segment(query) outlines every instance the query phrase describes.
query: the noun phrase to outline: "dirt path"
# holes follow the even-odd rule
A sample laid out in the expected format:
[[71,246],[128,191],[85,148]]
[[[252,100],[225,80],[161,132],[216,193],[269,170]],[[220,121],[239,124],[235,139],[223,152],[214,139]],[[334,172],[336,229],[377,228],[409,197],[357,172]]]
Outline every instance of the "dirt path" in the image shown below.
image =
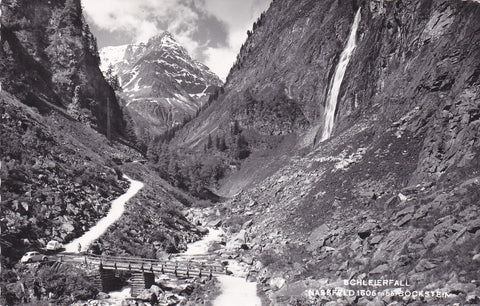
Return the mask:
[[124,178],[130,182],[130,186],[126,193],[122,195],[116,199],[112,201],[112,205],[110,210],[107,215],[103,218],[94,226],[82,236],[74,240],[65,246],[65,252],[79,253],[79,243],[80,245],[80,251],[83,252],[87,251],[91,243],[96,240],[104,234],[106,230],[122,216],[125,210],[125,206],[126,202],[136,195],[139,190],[143,188],[144,184],[141,182],[133,180],[128,177],[124,174]]

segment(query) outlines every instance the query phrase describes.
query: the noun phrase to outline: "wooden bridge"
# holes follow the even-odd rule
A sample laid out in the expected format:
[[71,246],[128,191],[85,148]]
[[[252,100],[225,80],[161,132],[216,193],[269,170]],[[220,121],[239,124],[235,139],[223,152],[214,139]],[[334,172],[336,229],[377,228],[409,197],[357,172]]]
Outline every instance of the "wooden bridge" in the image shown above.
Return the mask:
[[178,278],[211,278],[217,275],[223,275],[228,273],[223,265],[217,263],[218,259],[207,256],[190,256],[186,257],[178,256],[167,259],[153,259],[129,257],[87,255],[71,254],[63,253],[58,255],[58,262],[67,262],[83,264],[96,269],[99,273],[95,275],[94,281],[100,291],[108,292],[113,290],[115,275],[120,271],[127,271],[131,273],[132,277],[132,296],[135,297],[145,289],[150,288],[155,282],[155,274],[169,274]]

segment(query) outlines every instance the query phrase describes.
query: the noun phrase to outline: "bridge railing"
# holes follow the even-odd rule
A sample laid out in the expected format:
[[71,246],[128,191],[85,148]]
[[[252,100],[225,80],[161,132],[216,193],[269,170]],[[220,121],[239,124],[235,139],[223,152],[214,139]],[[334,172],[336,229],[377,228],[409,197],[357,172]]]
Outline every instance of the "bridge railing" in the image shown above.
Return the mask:
[[71,260],[82,260],[86,263],[92,264],[107,269],[139,271],[148,271],[160,273],[169,273],[186,275],[187,277],[191,274],[195,274],[202,275],[202,271],[206,274],[224,274],[226,271],[223,265],[218,264],[218,258],[214,262],[205,260],[198,260],[198,258],[188,258],[181,260],[174,257],[169,260],[167,259],[153,259],[133,257],[94,255],[87,255],[81,256],[70,254],[62,254],[60,260],[70,259]]

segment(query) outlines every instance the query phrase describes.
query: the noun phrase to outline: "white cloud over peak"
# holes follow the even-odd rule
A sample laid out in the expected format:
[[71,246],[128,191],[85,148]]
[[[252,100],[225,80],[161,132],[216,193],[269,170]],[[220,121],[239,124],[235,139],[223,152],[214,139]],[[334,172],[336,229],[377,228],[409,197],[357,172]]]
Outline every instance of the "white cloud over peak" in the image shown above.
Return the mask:
[[[112,44],[112,40],[108,38],[108,33],[118,35],[123,43],[145,42],[151,37],[166,30],[172,33],[175,37],[188,51],[192,56],[209,66],[211,70],[224,79],[232,65],[240,48],[246,37],[246,31],[251,28],[252,24],[267,7],[271,0],[121,0],[82,0],[86,14],[98,39],[101,46]],[[96,33],[94,29],[97,29],[100,33]]]

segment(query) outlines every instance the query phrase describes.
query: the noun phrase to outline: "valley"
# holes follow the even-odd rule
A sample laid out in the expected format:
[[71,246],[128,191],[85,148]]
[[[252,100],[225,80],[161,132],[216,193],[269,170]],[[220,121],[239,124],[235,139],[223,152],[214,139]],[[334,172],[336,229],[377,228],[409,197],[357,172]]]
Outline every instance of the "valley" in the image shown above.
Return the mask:
[[[253,24],[224,82],[179,44],[180,39],[192,50],[192,42],[165,29],[145,41],[98,48],[80,0],[0,1],[2,11],[0,56],[1,254],[0,305],[445,305],[479,305],[480,301],[480,4],[475,1],[397,1],[274,0]],[[63,250],[47,250],[49,240],[63,244]],[[31,263],[20,260],[23,254],[38,250]]]

